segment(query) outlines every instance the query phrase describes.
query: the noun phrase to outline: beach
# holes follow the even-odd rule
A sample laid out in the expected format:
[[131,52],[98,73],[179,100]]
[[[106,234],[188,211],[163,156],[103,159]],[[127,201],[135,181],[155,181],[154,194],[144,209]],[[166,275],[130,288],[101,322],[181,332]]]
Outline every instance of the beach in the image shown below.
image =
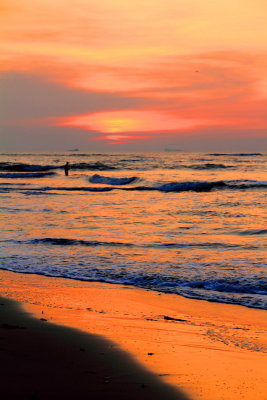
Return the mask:
[[188,299],[176,295],[150,291],[129,286],[92,282],[85,282],[4,271],[0,271],[1,293],[0,321],[2,390],[2,399],[105,398],[128,398],[232,400],[266,400],[266,353],[267,343],[266,330],[267,324],[266,311],[241,306]]

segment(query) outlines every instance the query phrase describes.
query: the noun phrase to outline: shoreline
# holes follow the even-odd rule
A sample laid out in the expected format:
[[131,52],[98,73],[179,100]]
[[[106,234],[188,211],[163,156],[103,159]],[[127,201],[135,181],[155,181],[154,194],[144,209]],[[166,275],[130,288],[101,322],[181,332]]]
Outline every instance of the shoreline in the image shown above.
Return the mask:
[[239,400],[266,399],[264,384],[265,375],[264,370],[267,345],[266,333],[267,325],[266,311],[237,305],[210,302],[185,298],[177,295],[151,291],[126,286],[92,282],[84,282],[61,278],[52,278],[39,275],[21,274],[0,270],[1,291],[0,295],[20,302],[25,310],[39,320],[39,324],[48,325],[46,322],[72,328],[110,341],[123,351],[129,353],[139,364],[161,378],[168,387],[176,387],[178,396],[180,388],[193,400]]
[[166,292],[162,290],[151,289],[146,287],[136,286],[132,284],[117,283],[101,281],[88,280],[76,278],[60,277],[51,275],[40,274],[33,272],[28,273],[16,271],[12,271],[8,269],[0,269],[0,271],[6,272],[10,272],[16,274],[40,276],[50,279],[62,279],[67,281],[82,282],[94,285],[94,284],[107,285],[118,287],[122,287],[144,291],[154,292],[159,294],[166,295],[172,295],[176,296],[190,300],[197,301],[201,301],[211,303],[226,305],[230,305],[244,307],[250,309],[256,310],[267,311],[267,308],[251,306],[249,305],[238,303],[224,301],[220,301],[215,299],[208,299],[202,298],[192,297],[177,293],[173,292]]

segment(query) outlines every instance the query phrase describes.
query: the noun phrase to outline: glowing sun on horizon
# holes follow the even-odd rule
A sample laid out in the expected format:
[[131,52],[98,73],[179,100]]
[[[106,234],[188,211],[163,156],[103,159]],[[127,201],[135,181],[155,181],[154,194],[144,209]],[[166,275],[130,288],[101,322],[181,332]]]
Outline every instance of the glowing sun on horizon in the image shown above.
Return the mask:
[[118,111],[113,111],[99,112],[62,118],[57,121],[57,125],[64,126],[71,126],[80,127],[81,129],[90,130],[107,134],[111,134],[104,137],[109,140],[113,134],[113,140],[122,140],[120,133],[122,134],[144,132],[155,132],[188,129],[198,125],[203,125],[204,120],[198,119],[189,119],[181,118],[165,113],[146,110],[120,110]]
[[133,119],[129,118],[105,118],[98,122],[101,128],[101,132],[102,131],[109,133],[112,133],[127,132],[136,130],[138,127],[137,121]]

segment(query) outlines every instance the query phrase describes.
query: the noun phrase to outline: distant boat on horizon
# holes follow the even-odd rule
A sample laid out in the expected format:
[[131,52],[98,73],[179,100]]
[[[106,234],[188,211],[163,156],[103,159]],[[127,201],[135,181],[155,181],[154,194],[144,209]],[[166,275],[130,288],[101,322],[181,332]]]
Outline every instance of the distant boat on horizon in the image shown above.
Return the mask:
[[70,152],[76,152],[80,151],[79,148],[76,148],[68,150]]

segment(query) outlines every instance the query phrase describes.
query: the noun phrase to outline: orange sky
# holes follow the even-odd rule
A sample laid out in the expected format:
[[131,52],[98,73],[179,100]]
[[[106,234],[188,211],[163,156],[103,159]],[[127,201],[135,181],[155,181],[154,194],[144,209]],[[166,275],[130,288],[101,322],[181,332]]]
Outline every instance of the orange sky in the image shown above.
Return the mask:
[[132,149],[160,150],[166,147],[180,147],[186,150],[205,150],[221,148],[237,150],[261,149],[266,142],[267,124],[267,23],[267,3],[263,0],[227,0],[221,1],[197,0],[60,0],[0,0],[0,44],[1,48],[0,81],[3,103],[1,115],[1,133],[4,145],[8,150],[47,149],[65,150],[64,146],[74,146],[89,149],[111,150]]

